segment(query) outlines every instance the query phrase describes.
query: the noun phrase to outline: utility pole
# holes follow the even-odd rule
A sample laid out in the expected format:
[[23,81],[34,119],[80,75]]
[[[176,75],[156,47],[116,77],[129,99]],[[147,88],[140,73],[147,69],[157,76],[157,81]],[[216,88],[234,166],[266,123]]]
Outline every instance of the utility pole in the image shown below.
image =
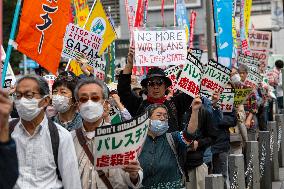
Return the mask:
[[212,40],[213,42],[212,22],[213,18],[212,13],[212,0],[207,0],[205,1],[206,7],[206,22],[207,38],[207,44],[208,56],[208,60],[211,59],[213,59],[213,45]]

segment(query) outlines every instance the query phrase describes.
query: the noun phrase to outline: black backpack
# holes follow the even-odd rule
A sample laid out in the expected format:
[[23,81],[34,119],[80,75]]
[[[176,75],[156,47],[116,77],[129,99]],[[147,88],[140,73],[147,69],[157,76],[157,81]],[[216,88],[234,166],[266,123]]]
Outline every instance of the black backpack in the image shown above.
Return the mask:
[[[58,152],[60,140],[58,131],[57,127],[52,120],[48,119],[48,126],[50,134],[51,141],[53,154],[55,163],[56,165],[56,171],[59,180],[62,180],[58,167]],[[9,129],[11,135],[17,124],[19,123],[20,119],[19,118],[12,120],[9,124]]]

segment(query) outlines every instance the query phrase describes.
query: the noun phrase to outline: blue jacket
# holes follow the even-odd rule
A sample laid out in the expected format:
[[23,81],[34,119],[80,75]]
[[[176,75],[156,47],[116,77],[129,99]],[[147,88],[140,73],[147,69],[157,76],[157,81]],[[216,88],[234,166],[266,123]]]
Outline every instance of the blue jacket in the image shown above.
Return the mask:
[[18,161],[16,151],[16,147],[15,143],[12,139],[9,142],[5,143],[0,143],[0,189],[12,189],[15,184],[17,180],[19,174],[18,167]]

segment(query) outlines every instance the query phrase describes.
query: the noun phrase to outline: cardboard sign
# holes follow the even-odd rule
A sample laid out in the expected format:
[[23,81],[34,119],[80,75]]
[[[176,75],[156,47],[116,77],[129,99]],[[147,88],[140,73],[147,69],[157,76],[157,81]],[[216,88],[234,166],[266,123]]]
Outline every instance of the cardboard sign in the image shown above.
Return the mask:
[[243,64],[248,66],[250,70],[254,71],[255,72],[259,72],[259,67],[261,63],[258,58],[252,56],[241,54],[240,53],[237,60],[238,62],[238,64]]
[[75,59],[83,55],[89,60],[89,65],[93,67],[94,62],[96,62],[96,59],[99,58],[98,53],[100,50],[103,42],[102,37],[97,34],[91,32],[79,27],[80,26],[78,26],[71,23],[67,26],[66,30],[63,47],[62,53],[62,57],[68,58]]
[[225,88],[223,92],[220,96],[220,107],[223,112],[231,112],[233,111],[234,103],[234,98],[235,94],[233,89],[231,88]]
[[183,68],[183,69],[177,83],[177,89],[178,89],[194,98],[198,95],[200,91],[200,87],[203,70],[203,66],[200,61],[195,58],[191,53],[188,53],[187,61]]
[[47,75],[43,76],[44,80],[45,78],[47,82],[50,90],[51,95],[52,93],[52,86],[56,78],[56,76],[52,75]]
[[208,93],[209,91],[209,96],[213,96],[211,95],[215,92],[222,93],[225,87],[229,81],[230,77],[230,73],[231,71],[227,67],[216,62],[210,59],[204,71],[204,73],[202,76],[201,85],[201,89],[202,93]]
[[100,170],[113,168],[122,167],[129,164],[129,161],[137,160],[137,158],[141,151],[145,140],[147,135],[149,124],[148,112],[145,112],[143,115],[122,123],[114,125],[102,126],[97,128],[95,134],[95,154],[94,152],[95,168],[96,170]]
[[187,54],[187,48],[185,30],[183,29],[147,30],[140,30],[136,29],[134,32],[135,48],[135,66],[160,66],[177,65],[184,64],[186,60]]
[[251,88],[247,88],[245,89],[233,89],[235,90],[234,103],[234,107],[237,107],[245,102],[248,97],[251,93],[253,89]]
[[176,88],[177,83],[178,81],[178,77],[180,74],[182,70],[180,66],[173,66],[169,68],[164,71],[167,77],[171,79],[172,83],[172,86],[169,87],[170,90],[175,90]]
[[247,77],[244,83],[247,86],[251,86],[249,87],[256,88],[263,80],[263,76],[261,76],[259,72],[255,72],[251,70],[249,71],[251,72],[249,72]]
[[190,49],[190,53],[194,56],[195,56],[200,62],[202,57],[203,51],[199,49],[198,49]]

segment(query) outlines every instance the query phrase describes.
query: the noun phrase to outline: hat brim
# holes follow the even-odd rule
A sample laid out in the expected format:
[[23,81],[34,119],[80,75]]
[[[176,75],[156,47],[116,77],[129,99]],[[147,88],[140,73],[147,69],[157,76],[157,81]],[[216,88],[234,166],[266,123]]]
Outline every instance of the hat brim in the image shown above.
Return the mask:
[[167,88],[171,86],[172,84],[172,82],[169,78],[159,74],[155,74],[151,75],[152,76],[146,78],[141,81],[141,86],[142,86],[146,88],[147,87],[147,83],[149,79],[156,77],[162,78],[165,82]]

